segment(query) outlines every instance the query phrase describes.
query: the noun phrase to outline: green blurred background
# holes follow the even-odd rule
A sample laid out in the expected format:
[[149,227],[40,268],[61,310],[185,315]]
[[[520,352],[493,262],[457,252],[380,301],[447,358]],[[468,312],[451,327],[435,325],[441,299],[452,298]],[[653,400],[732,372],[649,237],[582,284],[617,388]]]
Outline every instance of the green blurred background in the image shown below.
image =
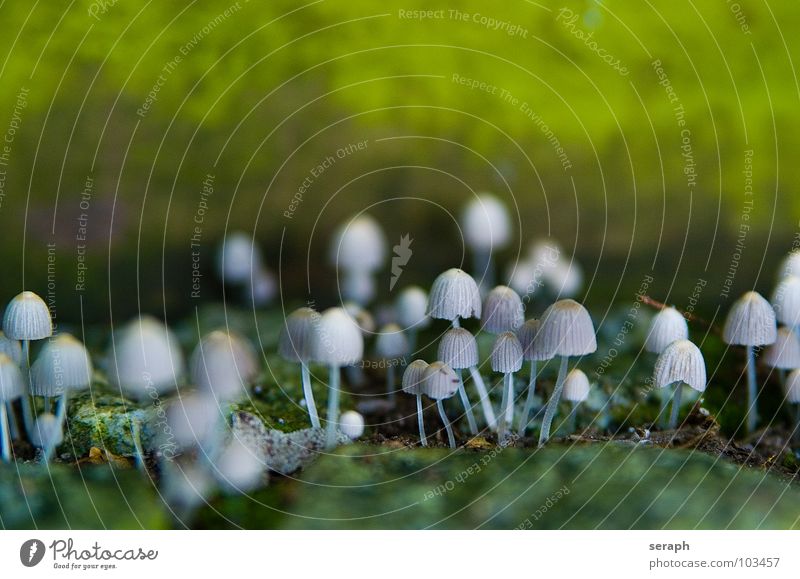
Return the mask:
[[[222,297],[214,275],[214,249],[227,228],[254,232],[273,271],[280,269],[284,300],[334,301],[337,286],[326,260],[332,230],[353,213],[366,210],[381,221],[391,242],[411,233],[417,251],[404,280],[428,284],[436,272],[465,260],[455,217],[474,191],[492,189],[517,213],[518,243],[501,254],[504,261],[513,261],[531,239],[553,235],[583,263],[591,283],[584,296],[591,305],[632,300],[645,275],[653,274],[652,295],[684,307],[699,279],[707,282],[697,310],[714,311],[732,267],[732,295],[750,288],[771,289],[774,267],[797,236],[800,200],[796,193],[800,131],[795,128],[800,92],[796,71],[798,10],[794,2],[625,2],[618,0],[567,2],[396,2],[334,1],[145,2],[75,1],[2,4],[0,132],[6,131],[0,207],[3,300],[25,287],[46,294],[50,280],[60,318],[102,321],[142,309],[177,317],[191,311],[197,302]],[[214,192],[206,196],[198,248],[203,280],[200,300],[191,299],[191,238],[209,174]],[[336,160],[309,184],[290,218],[284,215],[305,179],[330,155]],[[80,262],[86,264],[84,288],[76,291]],[[437,10],[424,18],[413,10]]]

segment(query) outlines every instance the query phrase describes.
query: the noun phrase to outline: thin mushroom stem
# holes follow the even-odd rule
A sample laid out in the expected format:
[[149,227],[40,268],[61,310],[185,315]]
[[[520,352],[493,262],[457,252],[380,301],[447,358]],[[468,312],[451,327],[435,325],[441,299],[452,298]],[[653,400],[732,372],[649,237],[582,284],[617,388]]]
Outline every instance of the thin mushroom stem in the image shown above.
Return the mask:
[[49,413],[51,408],[50,398],[46,396],[45,395],[43,405],[43,409],[45,413]]
[[579,404],[576,402],[572,402],[572,406],[566,422],[567,422],[567,434],[572,434],[576,432],[577,428],[577,413]]
[[427,446],[427,440],[425,431],[424,426],[424,421],[422,401],[422,397],[421,393],[416,395],[418,424],[420,436],[420,441],[422,446]]
[[437,400],[437,406],[442,421],[445,427],[447,434],[450,448],[456,448],[455,439],[452,427],[448,418],[445,412],[442,400]]
[[24,426],[27,437],[31,441],[33,430],[33,413],[30,396],[30,385],[31,379],[30,375],[29,344],[29,340],[22,340],[22,373],[28,387],[22,397],[21,402]]
[[746,422],[747,432],[751,433],[755,431],[757,423],[757,395],[755,358],[753,346],[747,346],[747,368],[748,390],[748,405],[746,417]]
[[10,462],[11,456],[11,450],[10,435],[9,431],[7,409],[5,404],[0,404],[0,436],[2,448],[2,461],[7,463]]
[[321,424],[319,418],[312,390],[310,374],[309,368],[305,362],[301,362],[301,372],[304,396],[311,424],[313,428],[321,428]]
[[460,321],[458,316],[456,316],[452,321],[452,327],[455,328],[460,328]]
[[495,415],[485,384],[480,374],[475,366],[473,366],[468,369],[478,392],[479,398],[486,423],[491,430],[497,429],[497,421]]
[[464,407],[470,432],[474,437],[478,432],[476,420],[463,381],[461,369],[455,370],[459,380],[459,384],[458,388],[461,401]]
[[660,392],[660,408],[657,422],[665,429],[669,427],[669,405],[671,397],[665,392]]
[[520,439],[524,436],[528,426],[529,417],[534,403],[537,372],[537,361],[531,361],[530,375],[528,387],[528,392],[522,414],[520,418],[520,422],[518,432]]
[[138,420],[132,420],[132,425],[131,423],[133,443],[136,453],[136,464],[140,471],[146,474],[146,467],[144,457],[144,451],[141,439],[141,429]]
[[503,442],[507,438],[509,429],[513,420],[514,395],[513,388],[513,373],[506,373],[504,376],[503,400],[500,411],[501,416],[498,428],[498,441]]
[[336,446],[337,438],[337,430],[339,410],[340,380],[340,370],[338,366],[330,365],[329,382],[330,393],[328,399],[327,423],[326,432],[326,448],[330,449]]
[[679,412],[681,403],[682,389],[682,383],[678,381],[675,385],[669,422],[669,429],[674,430],[677,426]]
[[393,360],[387,360],[388,364],[386,374],[386,385],[388,397],[393,406],[395,403],[396,392],[394,387],[395,383],[395,370]]
[[558,405],[563,389],[568,367],[568,356],[562,356],[558,375],[554,390],[547,404],[542,424],[538,445],[540,447],[544,445],[549,439],[552,422],[557,410]]

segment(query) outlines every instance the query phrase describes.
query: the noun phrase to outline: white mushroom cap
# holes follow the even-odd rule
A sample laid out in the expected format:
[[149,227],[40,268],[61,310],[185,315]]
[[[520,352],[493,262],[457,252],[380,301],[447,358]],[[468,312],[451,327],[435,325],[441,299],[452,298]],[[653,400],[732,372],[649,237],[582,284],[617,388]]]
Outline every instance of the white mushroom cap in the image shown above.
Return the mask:
[[329,366],[349,366],[363,359],[364,342],[361,330],[352,317],[343,308],[328,308],[321,316],[317,325],[317,331],[313,333],[311,352],[313,360]]
[[198,393],[192,393],[181,397],[170,404],[166,412],[167,422],[171,430],[172,439],[176,445],[182,449],[203,445],[211,440],[218,425],[223,421],[218,404],[212,397]]
[[590,383],[588,378],[582,370],[578,369],[572,369],[567,375],[564,383],[562,396],[564,400],[571,402],[583,402],[588,398],[590,390]]
[[671,343],[677,340],[683,340],[688,339],[689,332],[688,325],[684,316],[673,307],[666,307],[657,313],[652,319],[646,339],[645,344],[645,349],[649,352],[660,354]]
[[512,332],[504,332],[498,335],[494,343],[491,355],[491,365],[493,371],[505,374],[516,372],[520,370],[523,362],[523,352],[521,344],[516,335]]
[[377,336],[375,345],[377,354],[382,357],[387,359],[402,358],[410,353],[410,348],[408,340],[400,326],[396,324],[390,323],[381,328]]
[[770,345],[766,350],[763,357],[764,362],[770,367],[779,369],[790,370],[800,368],[800,340],[792,329],[784,327],[778,328],[777,338],[774,344]]
[[53,397],[59,396],[64,393],[65,389],[74,390],[86,389],[90,385],[93,369],[89,354],[84,345],[70,334],[62,333],[49,340],[42,349],[31,368],[31,393],[36,396]]
[[727,317],[723,333],[723,342],[732,345],[755,346],[768,345],[774,343],[777,337],[777,330],[775,313],[768,301],[754,290],[745,294],[735,302]]
[[259,485],[264,477],[266,466],[263,462],[256,448],[253,448],[238,438],[233,438],[224,448],[216,463],[215,477],[223,487],[230,492],[240,492],[250,490]]
[[429,366],[427,362],[418,359],[409,364],[405,370],[402,379],[402,388],[405,393],[412,395],[424,394],[424,372]]
[[479,355],[477,342],[474,336],[467,330],[463,328],[451,328],[441,338],[438,348],[438,358],[454,369],[465,369],[473,366],[477,366],[479,359]]
[[339,430],[352,440],[358,439],[363,435],[365,427],[365,422],[363,416],[359,413],[355,411],[346,411],[340,416],[339,423]]
[[545,285],[549,287],[552,293],[558,296],[567,297],[573,297],[579,294],[583,288],[584,275],[580,265],[573,259],[571,260],[560,260],[550,267],[544,269],[542,273]]
[[457,392],[459,384],[459,380],[454,370],[442,361],[430,363],[423,373],[423,392],[430,398],[436,400],[443,400],[451,397]]
[[116,337],[110,354],[111,362],[110,380],[129,394],[137,398],[143,398],[149,395],[149,391],[154,390],[159,395],[175,389],[184,371],[184,358],[177,340],[172,332],[160,321],[146,315],[133,320],[115,333]]
[[262,264],[258,264],[253,272],[251,277],[247,279],[247,284],[250,303],[254,307],[262,307],[268,305],[273,299],[277,292],[277,283],[274,274],[270,271]]
[[781,278],[791,276],[796,276],[800,277],[800,250],[794,250],[787,255],[784,259],[779,270],[779,275]]
[[20,342],[9,338],[0,330],[0,353],[3,353],[7,355],[19,366],[22,362],[22,351]]
[[480,318],[482,309],[480,292],[474,279],[464,271],[456,268],[452,268],[439,275],[434,281],[430,292],[428,309],[430,317],[440,319],[453,320],[457,318],[469,318],[473,317]]
[[245,397],[247,384],[254,379],[258,371],[258,360],[254,349],[247,339],[234,333],[217,330],[208,334],[199,342],[192,355],[190,363],[190,372],[192,381],[200,390],[213,395],[216,399],[224,401],[235,401]]
[[421,288],[417,286],[410,286],[401,291],[397,298],[395,306],[397,320],[401,327],[408,329],[413,329],[418,330],[427,327],[431,321],[427,314],[428,298],[427,293]]
[[385,236],[378,222],[367,214],[362,214],[341,225],[335,235],[330,255],[331,263],[347,271],[372,272],[381,268],[384,264],[387,253]]
[[787,402],[793,404],[800,404],[800,369],[798,369],[793,371],[788,375],[785,386],[787,399]]
[[800,277],[794,276],[789,276],[782,279],[777,286],[772,297],[772,303],[777,321],[792,328],[800,327]]
[[0,353],[0,403],[14,400],[26,393],[26,384],[18,367],[14,361],[5,354]]
[[587,310],[580,304],[569,298],[555,303],[546,309],[540,320],[541,325],[533,347],[533,352],[537,359],[550,359],[556,356],[581,356],[595,352],[597,348],[596,338],[593,323]]
[[461,225],[466,244],[473,249],[484,250],[498,249],[506,246],[511,239],[512,229],[508,212],[504,204],[496,197],[488,193],[481,193],[467,204],[462,214]]
[[517,331],[517,336],[523,349],[523,359],[533,361],[543,361],[551,358],[543,357],[543,353],[536,350],[535,345],[541,325],[540,320],[534,319],[529,319]]
[[234,231],[227,234],[220,246],[217,258],[219,275],[224,283],[236,285],[249,284],[254,273],[261,267],[262,261],[261,252],[250,235],[241,231]]
[[654,385],[658,388],[663,388],[676,383],[683,383],[700,392],[704,391],[706,387],[706,369],[703,355],[697,346],[688,340],[679,340],[669,345],[659,356],[656,363],[654,373]]
[[301,307],[290,314],[286,317],[279,337],[278,352],[285,360],[292,362],[307,362],[310,358],[310,352],[312,337],[315,330],[315,326],[321,315],[310,307]]
[[63,430],[61,421],[54,414],[45,412],[39,415],[36,419],[31,436],[31,443],[38,448],[42,448],[55,447],[63,442]]
[[3,321],[3,328],[5,335],[9,338],[19,340],[41,340],[53,334],[52,321],[48,307],[44,301],[35,293],[28,291],[24,291],[13,298],[6,308]]
[[506,286],[497,286],[489,292],[483,305],[482,320],[484,329],[490,333],[497,334],[510,331],[515,332],[524,322],[524,310],[520,296],[512,289]]

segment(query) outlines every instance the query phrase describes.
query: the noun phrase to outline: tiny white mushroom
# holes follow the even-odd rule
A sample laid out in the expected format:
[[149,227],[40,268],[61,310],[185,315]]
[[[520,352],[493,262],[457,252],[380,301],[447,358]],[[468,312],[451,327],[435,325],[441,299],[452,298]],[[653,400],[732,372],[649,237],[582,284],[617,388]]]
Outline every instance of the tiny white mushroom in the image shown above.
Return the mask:
[[511,239],[512,233],[511,221],[505,205],[494,195],[487,193],[481,193],[466,205],[461,218],[461,225],[465,242],[472,252],[474,259],[474,275],[482,280],[481,285],[486,288],[494,285],[494,266],[492,256],[494,252],[507,246]]
[[653,381],[655,388],[664,388],[670,386],[675,386],[669,422],[669,428],[674,429],[677,425],[678,414],[680,409],[682,384],[686,384],[699,392],[705,392],[707,379],[705,362],[702,354],[698,347],[689,340],[678,340],[669,345],[658,357],[655,367]]
[[301,378],[303,391],[310,420],[313,428],[321,428],[312,389],[310,372],[307,364],[311,359],[311,347],[312,337],[315,330],[315,326],[321,315],[310,307],[303,307],[296,310],[286,317],[279,337],[278,352],[287,361],[299,363],[301,367]]
[[422,395],[424,392],[423,382],[424,378],[424,371],[428,367],[428,363],[422,360],[415,360],[406,367],[402,379],[402,386],[404,393],[416,396],[418,425],[420,436],[420,441],[422,446],[427,446],[427,440],[424,427],[424,423],[422,401]]
[[234,402],[247,397],[246,387],[255,377],[258,371],[258,360],[254,349],[247,339],[233,332],[216,330],[203,337],[193,352],[190,364],[190,373],[193,383],[202,391],[212,396],[220,402]]
[[352,300],[362,305],[369,303],[375,297],[375,286],[372,274],[383,267],[387,253],[385,236],[379,224],[370,215],[362,214],[342,224],[336,232],[331,249],[330,260],[335,267],[344,270],[344,281],[342,285],[343,296],[347,300]]
[[217,403],[212,397],[204,393],[193,393],[186,395],[182,395],[168,406],[166,413],[167,423],[170,428],[169,434],[163,442],[164,449],[171,444],[176,445],[180,451],[196,447],[203,449],[207,455],[212,456],[223,431],[221,427],[223,423],[222,412]]
[[437,407],[447,433],[450,447],[456,448],[455,439],[452,427],[444,409],[443,400],[447,399],[453,396],[458,389],[459,380],[455,373],[448,365],[441,361],[430,363],[423,373],[423,385],[424,393],[430,398],[436,401]]
[[450,320],[454,328],[460,326],[459,318],[480,318],[482,310],[480,292],[474,279],[464,271],[456,268],[452,268],[439,275],[434,281],[429,296],[428,311],[431,318]]
[[42,462],[48,462],[57,446],[63,442],[63,422],[60,418],[53,414],[48,412],[44,412],[37,417],[35,422],[31,442],[35,447],[42,449]]
[[543,357],[535,347],[538,333],[541,325],[540,320],[534,319],[529,319],[517,330],[517,335],[523,350],[523,359],[530,361],[530,372],[527,397],[520,420],[518,431],[518,435],[520,438],[524,436],[528,426],[530,413],[534,403],[538,361],[545,361],[550,358]]
[[792,329],[786,327],[782,327],[778,329],[776,342],[766,348],[763,360],[769,367],[780,370],[792,370],[800,368],[800,340],[797,335]]
[[789,276],[782,279],[778,284],[772,296],[772,304],[777,321],[793,329],[798,330],[800,325],[800,277],[794,276]]
[[400,292],[395,303],[395,308],[397,321],[404,330],[408,333],[409,339],[409,346],[412,351],[416,348],[417,335],[419,331],[425,328],[430,324],[431,320],[427,313],[428,305],[428,296],[426,292],[418,286],[409,286]]
[[504,375],[504,387],[500,413],[500,419],[498,423],[498,441],[503,442],[507,439],[510,427],[513,423],[513,415],[515,396],[513,374],[521,369],[523,361],[523,351],[519,340],[513,332],[508,331],[498,335],[492,348],[491,359],[492,370]]
[[675,341],[688,339],[689,332],[688,325],[684,316],[673,307],[665,307],[652,318],[645,343],[645,348],[648,352],[659,354],[670,344]]
[[570,434],[576,430],[577,411],[580,404],[588,398],[590,390],[590,383],[588,378],[582,370],[576,368],[570,371],[565,380],[563,394],[563,399],[573,405],[567,420],[567,430]]
[[218,272],[223,283],[243,287],[250,282],[254,272],[261,267],[262,261],[261,252],[250,235],[241,231],[234,231],[227,234],[221,244],[217,258]]
[[347,411],[342,414],[340,420],[340,431],[353,441],[359,438],[363,435],[365,428],[365,424],[364,417],[359,413],[355,411]]
[[524,322],[524,309],[520,296],[512,289],[506,286],[497,286],[489,292],[483,304],[482,317],[483,328],[490,333],[497,334],[510,331],[515,333]]

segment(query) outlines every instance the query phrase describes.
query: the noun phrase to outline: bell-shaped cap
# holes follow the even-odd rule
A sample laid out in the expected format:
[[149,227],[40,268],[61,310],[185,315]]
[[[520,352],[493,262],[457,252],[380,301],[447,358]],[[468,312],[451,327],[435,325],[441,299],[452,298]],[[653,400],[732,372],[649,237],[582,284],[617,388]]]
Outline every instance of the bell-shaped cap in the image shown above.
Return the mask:
[[250,235],[241,231],[234,231],[227,234],[220,246],[217,258],[218,273],[224,283],[243,286],[249,284],[254,275],[262,267],[262,257],[259,249]]
[[533,347],[534,355],[539,359],[549,359],[559,356],[581,356],[595,352],[597,348],[596,338],[593,323],[587,310],[580,304],[569,298],[555,303],[546,309],[540,320],[541,325]]
[[18,367],[14,361],[6,354],[0,353],[0,403],[11,401],[16,399],[27,393],[26,384]]
[[258,371],[258,360],[254,349],[247,339],[235,333],[216,330],[205,336],[199,343],[193,352],[190,364],[192,381],[201,391],[213,395],[218,401],[235,401],[245,397],[247,384],[254,379]]
[[516,335],[512,332],[503,332],[497,336],[492,349],[491,356],[491,365],[493,371],[505,374],[516,372],[520,370],[523,362],[523,352],[521,344]]
[[645,349],[649,352],[660,354],[670,344],[675,341],[688,339],[689,332],[688,325],[684,316],[673,307],[666,307],[657,313],[651,321],[645,343]]
[[510,331],[515,332],[524,323],[524,309],[520,296],[512,289],[506,286],[497,286],[488,293],[483,305],[482,316],[483,328],[490,333],[497,334]]
[[161,321],[146,315],[133,320],[116,332],[110,355],[111,363],[110,380],[129,395],[141,399],[153,393],[162,394],[175,389],[184,372],[184,358],[178,342],[173,333]]
[[387,246],[384,234],[378,222],[367,214],[362,214],[342,224],[336,232],[331,248],[330,259],[332,264],[346,271],[372,272],[383,267],[387,253]]
[[382,327],[377,335],[375,345],[377,354],[383,358],[390,359],[402,358],[410,353],[410,348],[408,340],[401,328],[398,324],[391,323]]
[[31,433],[31,443],[38,448],[53,448],[59,445],[63,442],[63,426],[61,421],[54,415],[48,412],[44,412],[37,417]]
[[789,374],[786,380],[785,386],[787,402],[791,404],[800,404],[800,369],[796,369]]
[[21,365],[22,361],[22,351],[20,342],[9,338],[5,336],[4,332],[0,331],[0,352],[9,356],[17,365]]
[[424,360],[418,359],[410,363],[405,370],[402,379],[402,388],[405,393],[412,395],[419,395],[424,393],[423,380],[424,382],[424,373],[429,365]]
[[457,392],[460,381],[455,371],[442,361],[437,361],[428,365],[423,374],[423,392],[430,398],[436,400],[443,400],[451,397]]
[[419,330],[426,327],[431,323],[427,313],[428,307],[428,295],[423,289],[417,286],[409,286],[400,292],[395,304],[395,309],[397,320],[402,328],[412,330]]
[[704,391],[706,387],[706,368],[703,356],[698,347],[688,340],[679,340],[669,345],[659,356],[656,363],[654,373],[654,385],[658,388],[663,388],[676,383],[683,383],[700,392]]
[[792,370],[800,368],[800,340],[797,335],[792,329],[785,327],[778,328],[777,338],[774,344],[770,345],[765,351],[763,358],[764,363],[773,368],[785,370]]
[[777,321],[791,328],[797,328],[800,324],[800,277],[794,276],[789,276],[782,279],[778,284],[772,296],[772,304]]
[[466,244],[474,250],[487,251],[500,249],[506,246],[511,239],[512,229],[508,212],[504,204],[494,195],[487,193],[482,193],[468,202],[462,214],[461,226]]
[[181,449],[206,446],[218,435],[217,426],[223,426],[224,422],[218,403],[210,396],[198,392],[180,396],[167,407],[166,414],[172,440]]
[[463,328],[451,328],[441,338],[438,348],[438,358],[454,369],[464,369],[477,366],[479,359],[478,346],[475,337],[467,330]]
[[342,413],[339,419],[339,430],[352,440],[355,440],[359,438],[363,435],[365,427],[364,417],[359,413],[353,410]]
[[430,317],[452,321],[458,318],[469,318],[473,317],[480,318],[482,310],[480,292],[474,279],[461,269],[452,268],[439,275],[434,281],[429,296],[428,310]]
[[279,337],[278,352],[287,361],[300,363],[309,361],[311,354],[311,348],[312,336],[315,330],[315,326],[321,315],[310,307],[301,307],[286,317]]
[[18,340],[40,340],[52,335],[52,321],[48,307],[44,301],[35,293],[28,291],[24,291],[12,299],[6,307],[3,322],[3,331],[8,338]]
[[36,396],[51,397],[60,396],[66,390],[79,390],[87,388],[90,384],[93,373],[93,368],[88,351],[82,343],[70,334],[62,333],[49,340],[42,349],[31,368],[31,393]]
[[582,370],[578,369],[573,369],[566,376],[563,388],[562,398],[567,401],[577,403],[585,401],[588,398],[590,390],[590,383],[588,378]]
[[800,250],[794,250],[785,257],[779,269],[779,277],[782,278],[792,276],[800,277]]
[[531,361],[543,361],[551,358],[542,357],[543,353],[539,351],[535,348],[535,344],[538,338],[537,338],[541,325],[540,320],[534,319],[529,319],[517,331],[517,336],[523,349],[523,359]]
[[723,332],[723,338],[724,342],[731,345],[754,346],[762,346],[774,343],[777,337],[777,330],[775,313],[769,302],[755,291],[749,291],[735,302],[727,317]]
[[564,297],[573,297],[578,295],[582,291],[584,277],[582,269],[578,263],[573,259],[571,260],[562,259],[558,261],[550,267],[544,269],[542,272],[543,279],[545,284],[550,290],[553,295]]
[[317,331],[313,333],[311,350],[312,360],[328,366],[348,366],[356,363],[363,359],[364,342],[361,330],[354,320],[344,309],[336,307],[327,309],[322,314],[317,325]]

